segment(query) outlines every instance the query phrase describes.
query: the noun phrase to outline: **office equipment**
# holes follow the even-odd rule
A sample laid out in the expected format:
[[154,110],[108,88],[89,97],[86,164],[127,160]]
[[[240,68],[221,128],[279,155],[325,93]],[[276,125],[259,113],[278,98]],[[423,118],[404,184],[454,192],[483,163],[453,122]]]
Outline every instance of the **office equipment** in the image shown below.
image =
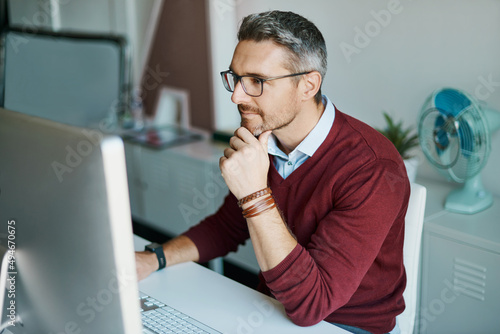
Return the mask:
[[9,109],[71,125],[86,127],[98,128],[102,131],[114,125],[117,117],[125,112],[129,101],[129,52],[125,39],[115,36],[94,35],[71,33],[46,32],[12,28],[3,34],[3,52],[5,59],[3,85],[3,107]]
[[404,262],[407,279],[407,284],[403,295],[406,307],[402,314],[398,315],[398,322],[402,334],[413,334],[415,324],[418,302],[419,270],[421,247],[421,241],[426,201],[426,188],[419,184],[411,183],[411,192],[407,211],[405,219],[405,234],[403,254],[404,254]]
[[158,300],[143,293],[140,293],[140,298],[142,314],[143,334],[168,334],[173,333],[180,334],[184,333],[189,334],[193,334],[197,333],[202,334],[218,334],[219,332],[195,319],[190,317],[186,314],[166,305]]
[[[106,136],[97,131],[77,128],[0,108],[0,246],[15,246],[15,268],[9,270],[9,277],[14,278],[9,284],[9,294],[4,301],[3,308],[14,304],[13,315],[20,317],[22,324],[15,321],[7,327],[14,333],[53,333],[70,332],[95,333],[139,333],[141,329],[136,278],[126,173],[122,141],[118,137]],[[15,229],[15,240],[9,236],[12,230],[11,224]]]
[[425,102],[420,113],[418,129],[420,142],[423,151],[428,160],[441,172],[453,180],[464,184],[462,189],[452,191],[447,198],[445,204],[446,209],[453,212],[468,214],[473,214],[486,209],[492,205],[493,200],[492,193],[484,188],[480,173],[486,164],[491,150],[491,134],[500,128],[500,113],[482,107],[476,99],[464,92],[449,87],[435,91]]
[[[155,110],[154,117],[145,121],[145,127],[138,126],[133,130],[122,133],[122,137],[128,141],[140,144],[151,148],[162,149],[201,140],[203,137],[200,131],[195,132],[191,127],[190,118],[189,95],[187,91],[179,89],[163,86],[160,91],[154,110]],[[142,123],[133,121],[135,123]]]
[[[139,282],[139,290],[161,301],[166,302],[178,311],[183,312],[224,333],[248,334],[253,333],[274,334],[278,333],[297,334],[303,333],[320,334],[347,334],[348,332],[338,327],[325,322],[309,327],[301,327],[294,325],[286,315],[284,308],[278,301],[193,262],[189,262],[176,265],[154,273],[147,278]],[[134,235],[134,246],[136,250],[142,250],[149,242]],[[169,287],[176,287],[176,289],[169,289]]]
[[122,137],[126,140],[152,148],[157,149],[163,149],[196,141],[202,139],[202,136],[182,128],[174,126],[164,126],[162,127],[152,127],[137,131],[129,131],[122,134]]

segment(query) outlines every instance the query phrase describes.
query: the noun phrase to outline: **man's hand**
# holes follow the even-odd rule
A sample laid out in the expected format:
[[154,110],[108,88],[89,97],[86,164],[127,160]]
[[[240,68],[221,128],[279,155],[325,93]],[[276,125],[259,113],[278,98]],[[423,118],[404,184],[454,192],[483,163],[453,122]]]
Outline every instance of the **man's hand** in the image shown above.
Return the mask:
[[219,164],[222,175],[229,189],[237,199],[240,199],[262,189],[267,187],[267,178],[269,167],[269,161],[267,149],[267,144],[271,131],[267,131],[261,134],[258,139],[254,137],[250,131],[243,127],[236,129],[234,136],[229,140],[230,148],[224,149],[224,156],[220,158]]
[[135,252],[137,277],[139,281],[147,277],[159,268],[158,260],[156,254],[148,251],[144,251],[140,252]]

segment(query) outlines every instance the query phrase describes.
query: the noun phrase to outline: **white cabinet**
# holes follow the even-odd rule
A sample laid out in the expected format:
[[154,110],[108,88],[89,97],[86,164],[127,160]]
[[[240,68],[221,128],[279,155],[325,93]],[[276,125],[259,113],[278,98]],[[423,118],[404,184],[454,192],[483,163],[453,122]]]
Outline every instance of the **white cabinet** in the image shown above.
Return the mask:
[[161,150],[151,149],[135,144],[125,143],[126,151],[132,214],[162,232],[172,235],[178,235],[197,223],[205,217],[215,212],[220,205],[228,191],[218,168],[218,159],[222,154],[222,150],[205,141],[201,141]]
[[443,206],[446,196],[453,186],[445,183],[422,182],[428,187],[428,193],[422,250],[422,269],[420,313],[417,319],[417,327],[420,333],[435,334],[443,334],[498,333],[500,328],[500,317],[498,311],[500,307],[500,198],[496,197],[493,206],[482,212],[472,215],[458,214],[444,211]]
[[[180,234],[214,212],[219,208],[228,192],[227,188],[218,167],[219,159],[223,154],[223,147],[215,145],[208,141],[200,141],[161,150],[150,149],[136,144],[125,142],[125,149],[127,160],[127,167],[132,214],[148,226],[169,235],[175,236]],[[227,256],[228,260],[252,272],[257,273],[259,269],[250,240],[244,247],[240,247],[237,253],[232,253]]]

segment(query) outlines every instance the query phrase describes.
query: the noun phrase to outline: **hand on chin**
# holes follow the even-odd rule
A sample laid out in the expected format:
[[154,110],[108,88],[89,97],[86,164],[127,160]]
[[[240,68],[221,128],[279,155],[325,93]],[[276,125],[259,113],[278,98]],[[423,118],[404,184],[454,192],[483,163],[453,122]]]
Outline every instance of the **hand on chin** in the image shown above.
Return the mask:
[[269,161],[267,151],[267,143],[270,132],[265,132],[257,138],[252,136],[252,131],[246,127],[242,127],[235,131],[235,135],[230,140],[230,147],[226,148],[224,152],[224,156],[220,159],[219,165],[223,177],[230,191],[239,199],[261,189],[267,187],[267,175],[269,167]]
[[264,129],[262,123],[252,122],[252,120],[248,119],[243,119],[243,117],[240,125],[245,128],[256,137],[260,136],[265,130]]

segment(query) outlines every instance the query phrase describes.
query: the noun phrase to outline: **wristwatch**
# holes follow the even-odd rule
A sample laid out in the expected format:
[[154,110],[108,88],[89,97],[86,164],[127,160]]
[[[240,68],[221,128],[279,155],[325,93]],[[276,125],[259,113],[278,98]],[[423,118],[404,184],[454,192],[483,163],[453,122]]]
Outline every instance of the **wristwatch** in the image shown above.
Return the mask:
[[145,246],[145,251],[149,251],[155,253],[157,256],[159,264],[159,266],[158,270],[160,270],[166,267],[166,260],[163,249],[162,245],[157,243],[152,243],[150,244]]

